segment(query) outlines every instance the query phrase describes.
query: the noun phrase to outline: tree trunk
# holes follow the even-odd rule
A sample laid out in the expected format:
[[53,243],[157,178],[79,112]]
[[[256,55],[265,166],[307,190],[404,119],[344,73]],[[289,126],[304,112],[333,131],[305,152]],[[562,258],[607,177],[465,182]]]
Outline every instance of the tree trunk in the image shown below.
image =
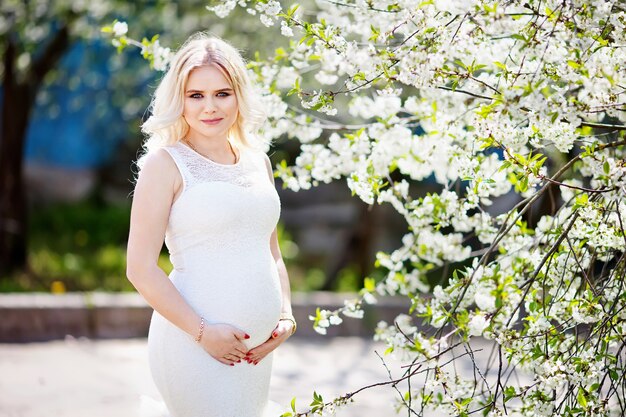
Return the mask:
[[2,115],[2,135],[0,139],[0,273],[5,274],[19,269],[23,270],[27,265],[27,215],[26,194],[23,179],[23,157],[29,116],[35,102],[36,94],[44,77],[58,62],[69,46],[69,30],[66,26],[57,32],[51,42],[44,49],[25,76],[19,80],[15,70],[15,58],[18,52],[18,42],[15,36],[8,35],[4,58],[4,69]]
[[6,273],[26,266],[26,235],[25,194],[23,189],[22,160],[27,114],[24,114],[25,92],[16,82],[14,62],[15,64],[16,46],[13,40],[9,36],[4,61],[5,75],[3,85],[4,89],[2,112],[2,137],[0,141],[0,272]]

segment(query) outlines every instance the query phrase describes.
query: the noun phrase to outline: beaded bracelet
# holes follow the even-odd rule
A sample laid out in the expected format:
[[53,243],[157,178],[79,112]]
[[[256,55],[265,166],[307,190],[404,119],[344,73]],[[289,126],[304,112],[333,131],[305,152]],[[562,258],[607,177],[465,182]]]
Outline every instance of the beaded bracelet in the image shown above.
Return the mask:
[[199,332],[195,340],[198,343],[200,343],[201,337],[202,337],[205,323],[203,317],[201,317],[200,323],[200,327]]

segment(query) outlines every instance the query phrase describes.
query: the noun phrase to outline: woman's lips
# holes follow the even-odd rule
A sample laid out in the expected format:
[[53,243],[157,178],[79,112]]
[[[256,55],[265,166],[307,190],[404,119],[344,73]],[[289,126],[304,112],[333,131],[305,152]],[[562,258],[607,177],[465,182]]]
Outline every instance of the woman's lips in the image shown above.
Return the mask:
[[220,119],[210,119],[202,120],[203,123],[209,125],[214,125],[219,123],[222,119],[223,118],[218,118]]

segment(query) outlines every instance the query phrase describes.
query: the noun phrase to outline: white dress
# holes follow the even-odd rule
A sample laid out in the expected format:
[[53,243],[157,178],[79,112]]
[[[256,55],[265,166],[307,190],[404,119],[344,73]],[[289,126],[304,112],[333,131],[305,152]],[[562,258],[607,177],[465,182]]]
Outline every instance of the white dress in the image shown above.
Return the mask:
[[[280,215],[280,199],[269,177],[264,152],[241,148],[239,161],[232,165],[220,164],[206,158],[182,143],[164,147],[175,162],[183,178],[183,190],[171,208],[165,239],[173,267],[169,278],[190,306],[209,323],[227,323],[248,333],[251,337],[243,341],[249,349],[267,341],[279,320],[282,298],[278,271],[270,250],[270,237]],[[268,398],[273,358],[273,351],[255,365],[243,360],[233,366],[223,364],[212,357],[189,335],[154,311],[150,324],[148,342],[149,365],[156,386],[162,397],[167,413],[172,417],[276,417],[286,410]]]

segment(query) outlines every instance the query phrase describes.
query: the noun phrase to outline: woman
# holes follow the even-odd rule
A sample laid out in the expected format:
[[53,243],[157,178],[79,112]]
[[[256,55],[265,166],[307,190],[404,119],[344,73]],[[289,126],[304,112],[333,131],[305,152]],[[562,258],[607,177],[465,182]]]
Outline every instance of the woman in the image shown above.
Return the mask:
[[[267,398],[274,350],[296,330],[296,323],[292,316],[289,279],[278,245],[276,227],[280,212],[280,201],[276,192],[269,157],[260,150],[251,133],[264,119],[254,99],[244,61],[236,49],[221,39],[198,33],[187,40],[173,58],[167,71],[155,92],[151,106],[152,114],[141,128],[148,136],[145,154],[138,162],[140,169],[135,188],[131,215],[127,257],[127,276],[138,291],[154,309],[148,336],[149,364],[154,381],[172,417],[261,417],[280,410]],[[164,239],[174,268],[168,277],[156,264]]]

